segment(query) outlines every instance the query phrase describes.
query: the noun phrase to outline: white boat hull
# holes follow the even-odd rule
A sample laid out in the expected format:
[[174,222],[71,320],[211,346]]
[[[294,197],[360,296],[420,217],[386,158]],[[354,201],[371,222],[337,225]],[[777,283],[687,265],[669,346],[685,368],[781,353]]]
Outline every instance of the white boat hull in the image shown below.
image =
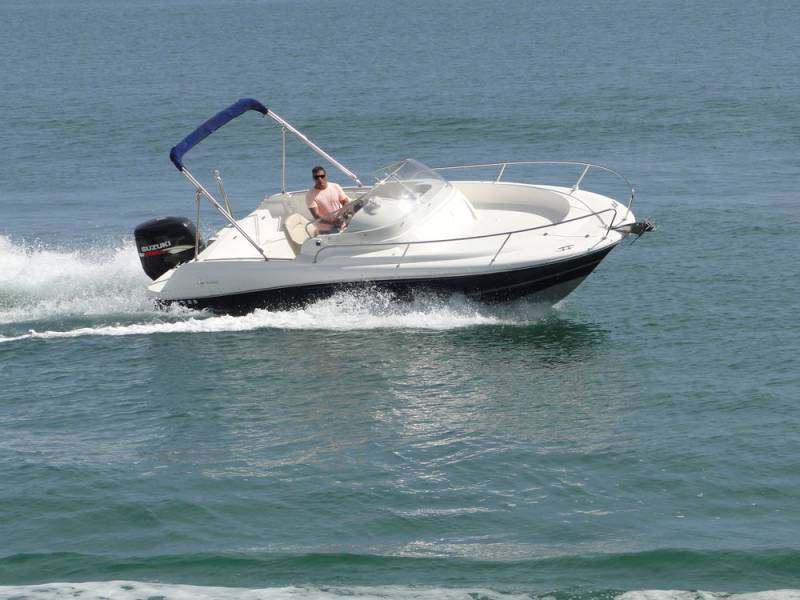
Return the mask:
[[[162,293],[155,296],[159,302],[165,304],[177,303],[196,308],[205,308],[227,312],[247,312],[256,308],[288,308],[303,305],[329,296],[338,291],[363,289],[386,290],[404,299],[419,292],[447,295],[458,294],[483,302],[494,303],[529,297],[532,301],[554,304],[568,295],[593,271],[614,246],[610,245],[597,251],[553,262],[511,269],[494,268],[444,275],[398,273],[382,278],[373,271],[369,274],[337,269],[333,271],[316,269],[318,277],[308,277],[311,273],[298,273],[298,265],[281,265],[275,262],[251,261],[218,265],[215,273],[201,267],[202,263],[188,263],[177,268],[173,276],[186,282],[195,291],[173,285],[170,295]],[[234,291],[228,286],[235,281],[241,281],[240,288]],[[265,286],[253,289],[253,282],[263,281]],[[201,268],[205,272],[201,278],[195,277]]]

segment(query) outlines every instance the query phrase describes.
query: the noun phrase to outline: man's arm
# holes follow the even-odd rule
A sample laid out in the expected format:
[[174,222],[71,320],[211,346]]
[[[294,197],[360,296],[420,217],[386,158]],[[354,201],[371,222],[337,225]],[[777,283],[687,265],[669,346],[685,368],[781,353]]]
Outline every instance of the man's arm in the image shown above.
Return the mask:
[[342,188],[337,184],[336,183],[339,194],[339,200],[343,206],[344,205],[346,204],[350,201],[348,197],[344,192]]
[[328,216],[321,216],[317,208],[315,207],[308,207],[309,211],[315,220],[319,220],[325,223],[332,224],[338,224],[338,219],[331,220]]

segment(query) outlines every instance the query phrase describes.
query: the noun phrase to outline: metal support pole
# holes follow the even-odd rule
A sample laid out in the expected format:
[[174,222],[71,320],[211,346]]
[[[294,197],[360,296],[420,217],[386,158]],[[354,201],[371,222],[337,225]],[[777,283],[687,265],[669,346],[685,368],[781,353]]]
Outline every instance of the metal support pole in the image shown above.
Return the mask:
[[363,187],[363,185],[356,175],[313,142],[304,134],[295,128],[281,117],[270,110],[268,114],[270,117],[299,138],[321,156],[342,172],[353,180],[359,187]]
[[190,172],[184,168],[181,172],[189,181],[197,191],[197,193],[207,198],[218,212],[249,242],[264,259],[265,261],[269,260],[262,249],[239,225],[233,218]]
[[580,176],[574,185],[572,189],[572,193],[578,190],[581,183],[587,173],[591,167],[593,165],[587,164],[583,170]]
[[229,215],[233,216],[228,197],[224,187],[223,181],[220,174],[219,170],[215,170],[214,173],[215,178],[218,184],[219,189],[225,204],[225,208]]
[[286,193],[285,179],[286,157],[286,128],[282,126],[282,152],[281,175],[281,193],[284,194]]
[[196,217],[195,224],[196,228],[195,251],[195,262],[198,258],[199,251],[200,227],[200,200],[202,196],[199,190],[196,190],[195,198],[196,206]]

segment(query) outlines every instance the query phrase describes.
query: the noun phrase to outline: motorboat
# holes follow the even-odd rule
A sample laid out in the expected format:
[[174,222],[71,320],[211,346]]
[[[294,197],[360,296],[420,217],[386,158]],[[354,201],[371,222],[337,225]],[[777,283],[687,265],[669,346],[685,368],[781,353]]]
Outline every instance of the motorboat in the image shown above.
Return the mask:
[[[563,299],[583,281],[613,249],[630,234],[639,235],[654,228],[649,221],[637,222],[631,209],[635,191],[626,178],[608,168],[588,163],[527,161],[431,168],[409,157],[380,168],[374,184],[369,185],[288,122],[256,100],[245,97],[210,118],[171,149],[170,160],[193,187],[198,208],[205,199],[227,222],[206,244],[197,232],[198,226],[186,217],[160,217],[137,226],[135,234],[138,252],[146,273],[153,279],[147,293],[160,305],[178,304],[240,314],[257,308],[282,308],[306,304],[344,289],[385,289],[403,299],[423,291],[447,295],[458,294],[482,302],[502,302],[525,297],[551,304]],[[282,130],[281,190],[261,200],[253,211],[242,218],[235,218],[218,172],[219,196],[212,194],[184,165],[185,154],[219,128],[251,110],[271,118]],[[350,201],[334,215],[341,227],[325,233],[306,208],[306,190],[285,191],[286,133],[291,133],[354,183],[343,188]],[[576,180],[561,184],[509,180],[507,174],[516,168],[555,165],[576,168]],[[596,170],[619,178],[626,193],[623,200],[584,188],[587,175]]]

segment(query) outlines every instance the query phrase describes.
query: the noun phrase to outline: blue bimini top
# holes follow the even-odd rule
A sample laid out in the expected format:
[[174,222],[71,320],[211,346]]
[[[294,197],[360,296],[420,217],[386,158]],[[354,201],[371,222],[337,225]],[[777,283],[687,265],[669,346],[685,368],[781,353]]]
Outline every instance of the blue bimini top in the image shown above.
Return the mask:
[[170,150],[170,159],[179,171],[184,171],[182,160],[184,155],[216,130],[249,110],[254,110],[266,116],[269,110],[262,104],[253,98],[243,98],[211,117]]

